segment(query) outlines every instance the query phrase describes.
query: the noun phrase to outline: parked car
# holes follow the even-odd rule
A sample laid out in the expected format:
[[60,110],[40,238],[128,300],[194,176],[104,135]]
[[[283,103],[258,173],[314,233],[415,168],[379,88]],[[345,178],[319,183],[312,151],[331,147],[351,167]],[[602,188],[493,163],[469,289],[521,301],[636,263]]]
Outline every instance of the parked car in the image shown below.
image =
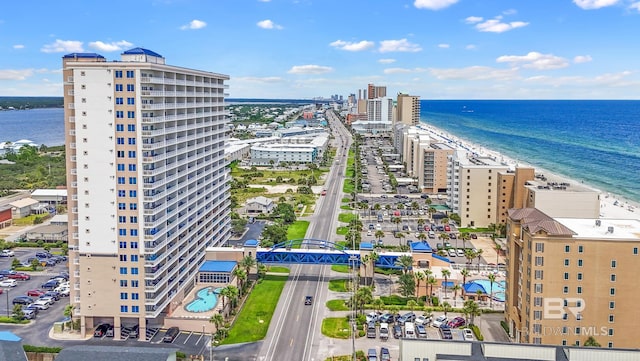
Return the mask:
[[110,324],[105,333],[106,338],[107,337],[114,337],[114,326]]
[[380,313],[376,312],[371,312],[366,315],[366,321],[367,323],[372,322],[377,322],[380,316]]
[[477,235],[473,233],[471,235],[472,240],[473,239],[477,239]]
[[48,305],[52,305],[55,303],[55,299],[54,298],[49,296],[43,296],[45,295],[41,296],[35,301],[41,301],[47,303]]
[[102,323],[104,324],[99,324],[96,328],[94,332],[94,337],[101,337],[105,336],[106,333],[110,326],[110,324]]
[[50,303],[46,300],[39,299],[37,300],[30,305],[33,307],[35,307],[41,310],[46,310],[50,307],[51,303]]
[[121,330],[121,334],[123,338],[128,336],[130,338],[138,338],[139,334],[139,325],[135,325],[131,327],[123,327]]
[[381,347],[380,356],[380,361],[390,361],[391,359],[389,349],[385,347]]
[[[54,301],[58,301],[61,297],[60,293],[55,291],[47,291],[43,296],[48,297],[51,297]],[[39,298],[42,298],[42,295],[41,297]]]
[[394,338],[398,339],[403,336],[402,327],[399,325],[397,324],[393,326],[393,334]]
[[416,324],[415,328],[417,335],[418,338],[427,338],[427,332],[425,326],[420,324]]
[[39,297],[45,294],[46,292],[41,290],[35,289],[25,292],[27,296]]
[[180,329],[179,328],[174,326],[174,327],[169,328],[163,338],[163,342],[168,343],[172,343],[179,334],[180,333]]
[[416,318],[414,322],[418,325],[426,325],[430,323],[431,321],[431,317],[426,317],[428,316],[421,315]]
[[8,279],[0,281],[0,287],[16,287],[17,285],[17,281],[14,279]]
[[30,304],[25,306],[23,304],[22,308],[23,306],[23,310],[30,310],[34,311],[36,315],[39,314],[40,309],[36,306],[32,305],[34,304]]
[[442,325],[439,329],[442,339],[448,340],[453,339],[453,336],[450,328],[446,325]]
[[35,318],[37,314],[37,310],[36,309],[28,308],[23,308],[22,311],[25,319],[33,319]]
[[18,280],[30,280],[31,278],[32,277],[28,274],[23,272],[17,272],[7,276],[7,278]]
[[51,253],[47,252],[37,252],[35,255],[35,257],[40,258],[50,258],[54,256]]
[[455,318],[451,320],[448,322],[448,326],[451,328],[456,328],[461,327],[466,325],[466,322],[464,318],[460,317],[455,317]]
[[367,354],[367,361],[378,361],[377,356],[377,352],[375,348],[369,348]]
[[0,270],[0,276],[6,277],[12,274],[15,274],[16,272],[12,270],[8,270],[4,269],[5,270]]
[[432,325],[434,327],[439,327],[447,322],[448,320],[447,316],[442,315],[433,320]]
[[60,283],[56,280],[50,280],[41,285],[42,288],[48,290],[52,290],[56,288],[59,284]]
[[409,312],[402,315],[398,318],[397,322],[401,324],[405,324],[407,322],[412,322],[416,319],[416,315],[412,312]]
[[393,314],[391,313],[385,313],[379,317],[379,321],[382,323],[391,323],[393,322],[395,318]]
[[474,338],[473,333],[471,329],[466,328],[464,329],[463,330],[463,335],[465,340],[470,340],[470,341],[474,340]]

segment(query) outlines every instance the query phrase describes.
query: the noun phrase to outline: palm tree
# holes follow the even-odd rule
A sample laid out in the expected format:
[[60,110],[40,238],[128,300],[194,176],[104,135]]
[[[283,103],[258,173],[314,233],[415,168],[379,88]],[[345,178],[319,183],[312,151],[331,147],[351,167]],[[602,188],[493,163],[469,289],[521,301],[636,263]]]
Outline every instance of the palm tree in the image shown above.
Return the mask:
[[453,293],[454,291],[454,307],[457,307],[457,293],[463,288],[458,284],[456,283],[452,288]]
[[372,291],[370,287],[359,287],[355,295],[355,299],[354,301],[357,308],[360,309],[361,313],[364,313],[364,305],[373,301]]
[[463,243],[463,247],[466,251],[466,242],[470,240],[471,238],[470,234],[468,232],[464,232],[460,234],[460,239],[462,239]]
[[489,273],[488,277],[487,277],[490,282],[490,297],[489,295],[490,302],[490,308],[493,309],[492,307],[493,295],[493,285],[496,279],[496,277],[494,273]]
[[483,249],[479,249],[477,250],[476,250],[475,254],[478,260],[478,272],[480,272],[480,260],[483,253]]
[[449,234],[445,233],[442,233],[441,232],[440,237],[443,241],[443,244],[450,240]]
[[224,311],[226,307],[226,300],[230,295],[230,293],[229,286],[225,286],[227,287],[222,288],[219,293],[222,299],[223,306],[222,307]]
[[430,294],[428,292],[428,282],[430,277],[432,277],[433,271],[432,271],[429,269],[425,269],[423,272],[425,276],[425,293],[427,296],[427,300],[430,296]]
[[497,243],[494,243],[494,249],[496,253],[496,267],[498,266],[499,262],[499,258],[500,252],[502,249],[501,245]]
[[469,299],[464,302],[463,310],[463,314],[468,318],[470,317],[470,320],[469,324],[474,324],[474,320],[475,316],[479,316],[481,313],[479,306],[474,300],[470,299]]
[[418,239],[421,241],[425,241],[427,238],[428,237],[424,234],[426,233],[420,232],[418,235]]
[[413,259],[411,256],[407,255],[403,255],[399,257],[395,260],[395,265],[401,267],[403,270],[403,274],[407,274],[408,270],[412,268],[413,263]]
[[391,222],[396,224],[396,231],[399,231],[399,224],[401,223],[401,219],[398,217],[393,217]]
[[466,279],[470,274],[470,273],[467,268],[465,268],[460,271],[460,272],[463,277],[463,281],[462,285],[464,286],[466,283]]
[[451,305],[447,302],[446,301],[442,303],[443,311],[444,311],[444,315],[447,316],[447,313],[452,310],[452,309]]
[[423,229],[423,227],[421,227],[425,224],[425,220],[421,218],[418,218],[417,221],[418,226]]
[[236,308],[235,307],[236,302],[237,304],[238,294],[239,296],[239,291],[237,287],[232,285],[228,285],[227,287],[229,288],[229,295],[228,295],[231,301],[232,307]]
[[415,293],[419,294],[420,283],[424,280],[426,279],[425,273],[423,273],[422,271],[418,271],[413,273],[416,280],[416,289],[419,290]]
[[437,284],[437,279],[433,276],[429,276],[427,279],[426,283],[429,287],[429,293],[428,295],[429,303],[432,304],[433,286]]
[[385,305],[384,301],[382,299],[378,298],[377,298],[372,301],[372,305],[376,310],[381,311]]
[[240,294],[242,295],[245,288],[245,282],[247,278],[247,274],[245,270],[241,268],[235,268],[232,273],[232,274],[238,278],[239,284]]
[[256,265],[257,263],[255,259],[251,256],[247,255],[239,262],[239,266],[244,268],[246,272],[247,276],[251,275],[250,274],[250,269]]
[[257,268],[257,273],[259,278],[263,278],[266,274],[267,270],[267,266],[266,265],[262,263],[258,263]]
[[444,279],[444,297],[446,300],[447,296],[447,285],[448,277],[452,276],[450,270],[446,269],[443,269],[441,272]]
[[224,317],[219,313],[214,313],[216,314],[212,315],[209,321],[209,322],[214,324],[216,328],[216,332],[219,330],[222,325],[224,321]]
[[399,240],[399,245],[400,245],[404,244],[402,242],[403,237],[404,239],[404,234],[400,232],[398,232],[397,231],[396,236]]
[[369,255],[364,255],[361,259],[361,264],[364,268],[364,272],[365,284],[366,286],[367,281],[366,281],[368,277],[367,276],[367,267],[370,260]]
[[65,322],[64,326],[69,323],[72,319],[73,315],[74,307],[72,304],[67,304],[64,309],[63,314],[69,321]]
[[465,249],[464,253],[465,257],[467,260],[466,264],[471,264],[473,259],[475,259],[476,255],[476,252],[472,249]]
[[380,258],[379,254],[376,253],[378,252],[372,252],[369,254],[370,262],[371,260],[372,279],[372,286],[375,291],[375,265]]
[[378,240],[381,240],[384,236],[385,235],[384,231],[380,230],[377,230],[374,235]]

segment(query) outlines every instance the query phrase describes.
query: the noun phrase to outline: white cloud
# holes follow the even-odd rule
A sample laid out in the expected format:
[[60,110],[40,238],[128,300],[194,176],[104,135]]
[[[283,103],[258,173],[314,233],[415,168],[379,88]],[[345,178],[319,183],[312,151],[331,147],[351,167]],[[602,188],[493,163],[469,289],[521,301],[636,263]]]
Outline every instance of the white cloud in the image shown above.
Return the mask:
[[480,23],[476,23],[475,27],[478,31],[485,32],[491,32],[500,33],[522,27],[526,26],[530,23],[521,21],[509,22],[502,22],[500,17],[496,17],[495,19],[490,19]]
[[573,62],[577,64],[582,63],[584,63],[592,61],[592,57],[589,55],[580,55],[574,57]]
[[610,6],[617,4],[620,0],[573,0],[574,3],[579,7],[586,10],[597,9]]
[[0,80],[24,80],[28,77],[32,76],[34,72],[34,69],[22,69],[18,70],[8,69],[0,69]]
[[125,48],[129,48],[133,46],[133,44],[127,41],[123,40],[121,41],[113,42],[109,43],[105,43],[101,41],[90,42],[88,46],[99,51],[108,52],[119,51]]
[[257,24],[258,27],[265,29],[279,29],[277,30],[283,29],[283,27],[279,25],[274,23],[272,20],[267,19],[265,20],[259,21]]
[[288,72],[288,73],[293,74],[320,74],[327,73],[333,71],[333,68],[325,66],[315,65],[300,65],[298,66],[293,66]]
[[257,0],[260,2],[269,2],[272,0]]
[[484,18],[483,17],[471,16],[470,16],[465,19],[465,22],[469,24],[473,24],[478,23],[484,20]]
[[386,58],[382,59],[379,59],[378,62],[384,64],[390,64],[396,62],[396,59]]
[[205,22],[200,20],[194,19],[188,24],[184,25],[179,28],[182,30],[195,30],[204,28],[208,24]]
[[41,49],[41,51],[47,53],[70,52],[83,52],[84,50],[82,46],[84,44],[80,41],[64,40],[57,39],[54,43],[44,45]]
[[407,69],[409,68],[388,68],[383,70],[384,74],[403,74],[419,72],[423,72],[426,70],[422,68]]
[[439,10],[450,6],[458,2],[458,0],[414,0],[414,6],[419,9]]
[[474,44],[469,44],[465,46],[465,49],[468,50],[473,50],[477,49],[477,46]]
[[441,48],[445,49],[450,48],[450,44],[443,43],[436,45],[439,47],[437,48]]
[[17,44],[12,46],[14,47],[12,48],[17,49],[23,49],[25,46],[21,44]]
[[338,40],[329,44],[330,46],[335,47],[342,50],[351,51],[361,51],[369,49],[374,47],[375,43],[371,41],[364,40],[356,43]]
[[380,42],[380,46],[379,50],[381,53],[390,52],[418,52],[422,50],[419,45],[411,43],[406,39],[394,40],[385,40]]
[[441,80],[487,80],[491,79],[503,81],[517,79],[517,69],[499,69],[483,66],[469,66],[471,67],[459,68],[437,69],[435,68],[429,69],[431,75]]
[[638,11],[639,13],[640,11],[640,2],[636,2],[629,5],[630,10],[631,9],[634,9]]
[[513,15],[517,13],[517,10],[515,9],[508,9],[504,11],[503,10],[502,14],[507,15]]
[[508,63],[514,66],[522,65],[523,68],[527,68],[541,70],[548,70],[564,68],[570,64],[567,59],[550,54],[543,54],[536,52],[529,52],[528,54],[523,56],[511,55],[500,56],[495,60],[499,63]]

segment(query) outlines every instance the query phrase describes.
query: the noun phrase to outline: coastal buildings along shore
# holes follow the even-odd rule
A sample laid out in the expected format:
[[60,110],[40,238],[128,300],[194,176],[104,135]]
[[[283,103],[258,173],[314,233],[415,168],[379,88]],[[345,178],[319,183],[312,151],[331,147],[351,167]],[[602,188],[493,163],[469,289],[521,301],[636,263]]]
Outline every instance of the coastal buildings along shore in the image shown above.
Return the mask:
[[82,335],[104,322],[115,326],[115,338],[119,338],[121,327],[138,324],[143,336],[147,327],[162,325],[164,316],[194,287],[198,267],[204,263],[206,247],[223,244],[230,236],[230,207],[227,162],[224,157],[227,126],[225,105],[226,75],[166,65],[163,56],[146,49],[136,48],[123,53],[120,61],[109,62],[100,54],[74,53],[63,56],[63,66],[69,221],[69,246],[71,297],[75,317],[80,318]]

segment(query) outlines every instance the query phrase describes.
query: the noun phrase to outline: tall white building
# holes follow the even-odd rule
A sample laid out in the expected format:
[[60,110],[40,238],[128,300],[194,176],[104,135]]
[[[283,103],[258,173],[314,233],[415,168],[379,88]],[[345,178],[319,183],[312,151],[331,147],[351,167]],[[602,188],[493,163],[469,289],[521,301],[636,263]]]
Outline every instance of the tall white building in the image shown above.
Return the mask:
[[108,62],[99,54],[74,53],[63,56],[63,64],[69,224],[69,242],[71,297],[75,317],[80,319],[82,333],[89,332],[100,322],[109,322],[115,326],[114,336],[119,337],[121,326],[139,324],[141,335],[145,335],[146,326],[161,325],[164,318],[195,285],[194,279],[200,265],[205,261],[205,247],[221,245],[229,238],[230,224],[229,173],[224,156],[226,122],[225,95],[227,75],[166,65],[163,56],[145,49],[137,48],[123,52],[120,61]]

